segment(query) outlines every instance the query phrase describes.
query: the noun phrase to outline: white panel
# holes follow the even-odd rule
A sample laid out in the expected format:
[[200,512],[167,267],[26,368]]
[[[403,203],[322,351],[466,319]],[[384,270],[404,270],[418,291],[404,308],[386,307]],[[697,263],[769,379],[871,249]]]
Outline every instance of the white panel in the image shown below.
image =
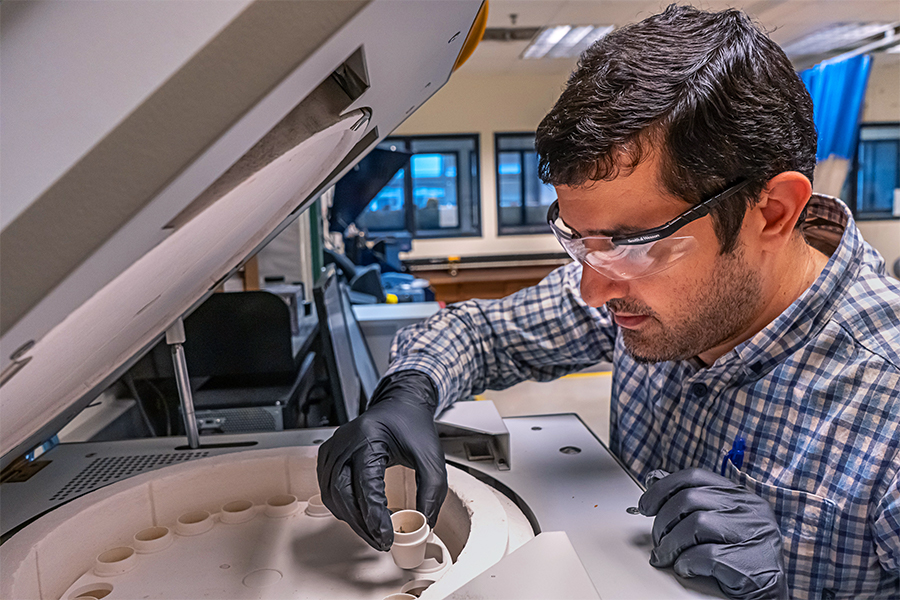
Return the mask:
[[[7,366],[11,352],[30,340],[37,340],[142,255],[161,242],[168,234],[160,228],[216,179],[358,48],[363,46],[371,87],[346,110],[365,106],[374,112],[368,128],[378,127],[380,137],[385,136],[446,82],[482,0],[442,0],[438,2],[408,2],[404,0],[376,0],[371,2],[190,165],[152,201],[23,317],[3,336],[0,366]],[[92,28],[78,30],[87,39]],[[241,256],[229,266],[233,268],[246,256]],[[4,163],[9,159],[4,147]],[[3,213],[7,214],[5,195]]]
[[15,217],[100,140],[247,5],[251,0],[220,0],[212,3],[189,0],[168,0],[164,2],[101,0],[33,1],[3,1],[0,40],[3,65],[0,83],[0,129],[3,133],[0,143],[0,178],[3,182],[1,228],[5,228]]
[[349,129],[362,115],[357,112],[322,132],[317,133],[252,176],[159,244],[87,301],[37,343],[30,353],[32,360],[3,387],[3,417],[0,427],[3,456],[25,441],[34,432],[90,390],[134,354],[147,345],[255,247],[294,209],[298,198],[306,198],[360,139],[363,132]]
[[455,600],[494,600],[502,598],[514,598],[518,600],[539,600],[547,598],[564,598],[568,600],[600,600],[600,597],[565,532],[543,532],[472,581],[450,594],[447,598]]

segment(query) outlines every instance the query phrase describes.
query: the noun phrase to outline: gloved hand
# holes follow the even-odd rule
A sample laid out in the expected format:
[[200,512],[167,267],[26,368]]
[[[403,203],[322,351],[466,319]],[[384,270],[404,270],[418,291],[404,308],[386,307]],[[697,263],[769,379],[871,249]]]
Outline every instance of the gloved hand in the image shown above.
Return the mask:
[[639,511],[646,516],[655,516],[652,533],[654,548],[651,552],[650,564],[658,568],[673,567],[680,577],[708,576],[716,579],[721,589],[728,597],[746,600],[767,598],[789,598],[782,560],[782,538],[773,511],[766,501],[726,478],[702,469],[692,468],[674,473],[651,484],[639,500]]
[[384,475],[387,467],[399,464],[415,469],[417,488],[416,508],[424,514],[430,526],[434,527],[448,488],[445,458],[434,423],[434,414],[438,404],[437,394],[430,379],[422,373],[414,371],[400,371],[391,375],[380,383],[367,410],[358,417],[340,427],[319,449],[317,465],[318,481],[323,502],[336,517],[348,523],[358,535],[377,550],[388,551],[393,542],[393,531],[385,493]]

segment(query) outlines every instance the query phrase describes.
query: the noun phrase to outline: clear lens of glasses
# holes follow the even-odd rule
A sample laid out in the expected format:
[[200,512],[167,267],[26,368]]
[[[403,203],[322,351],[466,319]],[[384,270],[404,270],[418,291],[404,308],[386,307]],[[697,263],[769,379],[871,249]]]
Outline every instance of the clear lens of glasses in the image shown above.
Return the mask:
[[698,244],[693,236],[669,237],[645,244],[616,246],[610,237],[597,236],[581,237],[573,236],[566,226],[558,220],[550,225],[555,235],[568,254],[575,260],[582,264],[586,264],[603,276],[618,280],[636,279],[658,273],[668,268],[692,251]]

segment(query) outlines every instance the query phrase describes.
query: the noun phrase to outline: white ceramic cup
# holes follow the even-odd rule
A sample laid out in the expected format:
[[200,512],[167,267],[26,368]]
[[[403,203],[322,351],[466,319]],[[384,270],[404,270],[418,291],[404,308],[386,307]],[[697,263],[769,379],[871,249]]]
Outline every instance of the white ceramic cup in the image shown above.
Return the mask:
[[96,557],[94,567],[94,573],[99,576],[106,577],[122,574],[134,568],[137,563],[137,557],[134,549],[130,547],[118,547],[105,551]]
[[277,518],[281,518],[293,515],[299,510],[299,503],[297,497],[291,494],[284,494],[271,497],[267,499],[265,513],[268,517]]
[[332,514],[324,504],[321,498],[321,495],[314,495],[309,499],[305,511],[309,516],[320,517],[329,516]]
[[397,566],[404,569],[411,569],[417,567],[424,561],[427,542],[430,536],[431,531],[423,514],[414,510],[402,510],[394,513],[391,517],[394,533],[394,540],[391,550],[392,558]]
[[231,524],[239,524],[253,519],[256,513],[253,511],[254,506],[252,502],[248,500],[237,500],[228,503],[223,506],[219,516],[219,520],[224,523]]
[[177,518],[175,528],[175,532],[182,536],[190,536],[202,534],[210,530],[215,524],[209,512],[202,510],[185,513]]
[[157,552],[166,549],[173,541],[174,537],[170,529],[166,527],[151,527],[140,531],[135,534],[132,541],[132,546],[138,553],[147,554]]

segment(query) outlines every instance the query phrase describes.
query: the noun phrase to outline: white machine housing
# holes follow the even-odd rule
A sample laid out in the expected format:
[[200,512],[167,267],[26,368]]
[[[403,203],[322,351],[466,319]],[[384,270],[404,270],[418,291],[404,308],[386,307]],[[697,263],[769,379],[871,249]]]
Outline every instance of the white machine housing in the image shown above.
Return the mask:
[[283,1],[248,0],[139,2],[28,2],[15,0],[2,3],[2,122],[2,231],[0,235],[0,365],[3,369],[0,435],[3,468],[57,432],[161,337],[165,330],[199,303],[448,80],[482,5],[482,0],[405,1],[401,0]]

